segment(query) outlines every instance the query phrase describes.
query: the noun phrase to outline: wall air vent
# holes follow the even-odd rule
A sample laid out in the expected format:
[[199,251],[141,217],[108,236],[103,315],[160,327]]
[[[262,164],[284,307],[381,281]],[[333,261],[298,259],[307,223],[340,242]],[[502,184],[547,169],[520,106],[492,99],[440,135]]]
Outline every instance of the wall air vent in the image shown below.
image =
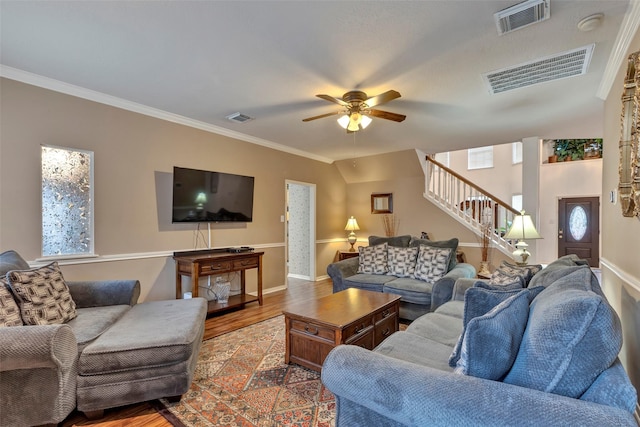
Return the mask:
[[594,44],[583,47],[511,67],[490,72],[483,74],[483,78],[489,86],[489,91],[494,94],[550,81],[586,74],[593,52]]
[[550,18],[550,0],[528,0],[510,7],[494,14],[494,18],[496,23],[499,36],[507,33]]
[[238,123],[244,123],[253,120],[254,118],[239,112],[236,112],[225,117],[229,120]]

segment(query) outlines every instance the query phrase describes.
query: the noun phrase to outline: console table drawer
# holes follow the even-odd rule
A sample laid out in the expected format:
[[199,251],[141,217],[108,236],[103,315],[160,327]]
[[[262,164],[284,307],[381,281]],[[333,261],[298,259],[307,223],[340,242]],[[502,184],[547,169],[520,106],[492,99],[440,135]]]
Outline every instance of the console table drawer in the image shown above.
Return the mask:
[[200,266],[200,271],[203,273],[218,272],[222,272],[231,270],[231,262],[214,262],[216,263],[205,264]]
[[291,331],[297,331],[306,335],[312,336],[334,342],[335,338],[335,331],[332,329],[307,322],[296,320],[291,320]]
[[254,258],[249,258],[251,259],[247,259],[237,260],[233,261],[233,266],[234,270],[247,269],[252,268],[256,268],[258,265],[258,260]]

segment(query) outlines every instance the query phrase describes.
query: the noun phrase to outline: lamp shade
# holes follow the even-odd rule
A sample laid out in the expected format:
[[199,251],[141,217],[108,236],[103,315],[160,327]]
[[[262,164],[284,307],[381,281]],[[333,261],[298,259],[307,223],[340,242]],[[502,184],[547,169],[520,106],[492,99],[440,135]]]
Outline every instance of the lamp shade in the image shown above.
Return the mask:
[[521,215],[515,216],[511,227],[504,237],[506,239],[540,239],[542,238],[538,232],[533,224],[531,217],[529,215],[525,215],[523,210]]
[[352,216],[348,219],[348,221],[345,227],[345,230],[350,231],[355,231],[360,230],[356,219]]

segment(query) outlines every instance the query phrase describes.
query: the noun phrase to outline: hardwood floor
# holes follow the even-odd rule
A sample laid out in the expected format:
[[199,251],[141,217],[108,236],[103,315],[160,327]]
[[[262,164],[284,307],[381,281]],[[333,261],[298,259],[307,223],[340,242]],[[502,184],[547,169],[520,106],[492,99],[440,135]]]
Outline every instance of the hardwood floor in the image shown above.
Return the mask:
[[[243,309],[217,315],[209,316],[205,322],[204,340],[209,339],[223,334],[273,317],[281,314],[283,309],[304,301],[322,297],[332,293],[332,285],[330,280],[312,282],[296,279],[288,279],[288,290],[263,295],[263,306],[251,302]],[[61,427],[80,426],[120,427],[169,427],[173,425],[157,412],[154,402],[145,402],[123,407],[106,410],[104,417],[96,420],[88,420],[82,413],[74,411],[60,425]]]

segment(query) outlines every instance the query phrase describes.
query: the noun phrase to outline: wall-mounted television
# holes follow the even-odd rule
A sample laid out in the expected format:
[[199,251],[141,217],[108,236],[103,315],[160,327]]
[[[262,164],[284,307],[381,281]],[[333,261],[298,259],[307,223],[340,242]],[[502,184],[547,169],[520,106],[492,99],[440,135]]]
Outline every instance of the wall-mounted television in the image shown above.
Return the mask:
[[252,222],[253,210],[254,177],[219,172],[200,170],[178,167],[174,167],[173,176],[172,223],[197,222]]

